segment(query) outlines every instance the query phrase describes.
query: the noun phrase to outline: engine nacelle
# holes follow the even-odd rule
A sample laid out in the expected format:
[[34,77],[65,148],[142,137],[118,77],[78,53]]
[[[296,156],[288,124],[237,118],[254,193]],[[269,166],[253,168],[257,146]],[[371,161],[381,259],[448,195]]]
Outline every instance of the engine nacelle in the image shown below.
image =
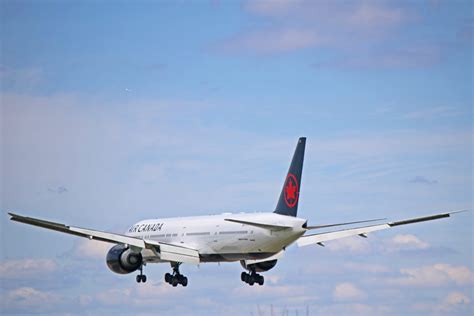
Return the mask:
[[246,264],[246,262],[245,260],[241,260],[240,262],[243,268],[249,271],[262,272],[267,271],[271,269],[276,265],[277,261],[277,259],[273,260],[271,260],[257,263],[251,264]]
[[127,247],[123,245],[119,244],[111,248],[107,254],[106,262],[110,270],[116,273],[121,274],[126,274],[131,273],[139,269],[143,262],[143,259],[141,253],[133,252]]

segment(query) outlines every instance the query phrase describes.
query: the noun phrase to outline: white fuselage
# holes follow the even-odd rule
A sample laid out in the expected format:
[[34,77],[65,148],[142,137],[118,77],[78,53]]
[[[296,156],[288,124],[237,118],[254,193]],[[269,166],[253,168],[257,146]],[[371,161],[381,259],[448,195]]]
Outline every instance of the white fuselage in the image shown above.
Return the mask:
[[[219,215],[144,220],[132,225],[125,234],[131,236],[159,242],[177,245],[185,245],[199,251],[202,262],[213,262],[232,261],[268,258],[277,253],[292,243],[305,233],[303,226],[306,220],[299,218],[272,213],[248,213],[232,214],[228,213]],[[225,219],[230,219],[279,226],[290,226],[290,228],[276,229],[264,228],[252,225],[232,222]],[[142,254],[146,262],[160,262],[151,250],[143,249]]]

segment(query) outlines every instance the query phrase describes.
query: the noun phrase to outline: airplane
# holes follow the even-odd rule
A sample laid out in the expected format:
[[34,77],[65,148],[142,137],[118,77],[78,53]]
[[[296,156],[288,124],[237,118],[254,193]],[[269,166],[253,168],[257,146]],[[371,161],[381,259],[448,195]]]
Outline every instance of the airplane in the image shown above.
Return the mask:
[[186,287],[189,279],[180,272],[180,264],[197,264],[211,262],[240,262],[245,271],[241,273],[241,280],[251,286],[255,284],[264,285],[264,278],[260,273],[272,269],[283,256],[287,247],[296,242],[297,246],[317,245],[324,246],[325,242],[357,235],[366,238],[369,233],[403,225],[446,218],[463,211],[454,211],[427,216],[330,231],[310,233],[322,229],[380,221],[384,219],[374,219],[313,226],[309,226],[307,220],[297,217],[298,203],[300,198],[301,180],[306,142],[306,137],[299,139],[274,212],[264,213],[228,213],[217,215],[142,220],[132,225],[125,233],[121,234],[77,227],[9,213],[11,220],[85,238],[116,244],[106,254],[106,262],[110,270],[119,274],[127,274],[140,271],[135,280],[139,283],[148,281],[142,267],[149,263],[170,263],[173,273],[165,273],[165,282],[175,287],[179,284]]

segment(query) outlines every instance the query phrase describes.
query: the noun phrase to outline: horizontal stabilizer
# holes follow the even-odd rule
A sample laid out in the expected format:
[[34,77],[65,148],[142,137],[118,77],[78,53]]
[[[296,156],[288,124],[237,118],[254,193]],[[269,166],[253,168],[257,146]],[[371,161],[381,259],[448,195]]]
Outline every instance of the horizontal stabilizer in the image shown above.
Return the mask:
[[225,221],[227,221],[241,224],[259,227],[262,228],[272,230],[280,230],[292,228],[292,226],[279,225],[275,224],[263,223],[247,221],[242,220],[230,219],[225,219]]

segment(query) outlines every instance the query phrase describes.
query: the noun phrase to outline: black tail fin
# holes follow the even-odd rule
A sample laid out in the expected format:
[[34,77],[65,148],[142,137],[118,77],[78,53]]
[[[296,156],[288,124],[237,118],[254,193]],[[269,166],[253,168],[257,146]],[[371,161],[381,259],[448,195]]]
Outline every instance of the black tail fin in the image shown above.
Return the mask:
[[301,137],[298,141],[285,181],[274,213],[296,217],[297,213],[301,180],[304,156],[306,139],[305,137]]

